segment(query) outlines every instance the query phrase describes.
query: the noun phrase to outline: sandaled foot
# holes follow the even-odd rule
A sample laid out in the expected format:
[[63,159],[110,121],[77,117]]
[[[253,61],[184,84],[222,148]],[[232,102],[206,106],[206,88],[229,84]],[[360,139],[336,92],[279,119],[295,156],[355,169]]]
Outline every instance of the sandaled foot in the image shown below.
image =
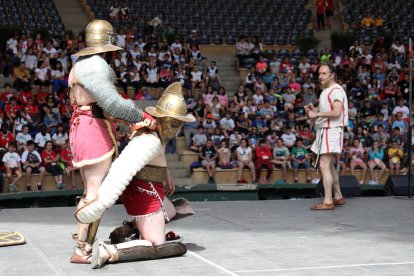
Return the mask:
[[342,197],[339,199],[335,199],[334,197],[333,202],[333,204],[336,206],[345,205],[346,203],[345,199]]
[[165,237],[166,237],[166,239],[165,243],[176,242],[181,242],[183,241],[183,237],[179,235],[178,236],[175,232],[171,231],[167,233]]
[[92,255],[86,255],[82,256],[75,253],[74,253],[70,260],[71,263],[84,264],[91,264],[91,261]]
[[333,203],[327,204],[323,203],[325,202],[320,202],[320,203],[315,205],[310,208],[312,210],[333,210],[335,209],[335,205]]

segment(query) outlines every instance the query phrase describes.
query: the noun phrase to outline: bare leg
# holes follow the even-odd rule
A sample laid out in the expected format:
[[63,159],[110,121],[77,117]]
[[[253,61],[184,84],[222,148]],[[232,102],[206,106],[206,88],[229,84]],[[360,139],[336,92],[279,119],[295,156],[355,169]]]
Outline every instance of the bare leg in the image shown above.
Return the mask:
[[140,234],[142,235],[142,239],[147,240],[151,242],[156,245],[164,244],[165,240],[165,220],[163,212],[159,211],[154,215],[148,218],[135,219],[135,222]]
[[164,207],[168,217],[170,220],[176,216],[176,210],[174,206],[170,200],[166,197],[164,197],[163,204],[164,202]]
[[331,173],[333,177],[333,187],[334,197],[335,199],[339,199],[343,197],[341,193],[339,181],[339,175],[332,161],[331,166]]
[[334,179],[334,178],[331,171],[331,166],[333,166],[333,160],[332,155],[328,154],[323,154],[321,155],[320,156],[319,167],[321,171],[323,180],[323,183],[325,194],[323,202],[326,204],[330,204],[333,202],[332,199],[332,190]]

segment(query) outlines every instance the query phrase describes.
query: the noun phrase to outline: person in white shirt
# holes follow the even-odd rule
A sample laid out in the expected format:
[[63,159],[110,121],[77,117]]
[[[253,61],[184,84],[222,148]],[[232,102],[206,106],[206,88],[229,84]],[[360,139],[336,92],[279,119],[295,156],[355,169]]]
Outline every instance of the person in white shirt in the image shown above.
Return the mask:
[[66,145],[66,144],[68,141],[69,140],[68,135],[64,130],[64,128],[63,124],[59,124],[56,128],[56,132],[52,135],[52,140],[53,144],[56,148],[57,149],[62,149],[62,145]]
[[225,116],[225,117],[220,120],[220,128],[223,130],[230,132],[232,132],[235,127],[235,125],[234,121],[231,117],[231,113],[229,112],[227,112]]
[[[325,195],[322,202],[311,207],[312,210],[334,210],[336,205],[344,205],[345,201],[342,196],[339,184],[339,175],[335,168],[334,163],[337,154],[341,154],[343,147],[343,130],[348,124],[348,103],[347,96],[343,88],[335,82],[336,70],[334,66],[326,64],[319,67],[319,80],[323,89],[319,99],[319,107],[317,108],[309,105],[304,107],[309,118],[315,121],[314,125],[316,130],[316,138],[312,146],[311,150],[318,155],[316,162],[321,170]],[[332,190],[335,192],[332,197]]]
[[120,28],[119,33],[118,35],[117,33],[117,46],[123,48],[127,47],[126,46],[126,36],[125,32],[123,28]]
[[219,73],[219,71],[216,65],[216,61],[212,61],[209,67],[207,67],[206,71],[207,75],[206,82],[210,85],[214,85],[214,82],[218,82],[218,85],[220,88],[221,84],[221,79]]
[[238,179],[237,183],[249,183],[244,179],[242,177],[243,169],[246,167],[250,168],[251,176],[251,182],[255,184],[256,177],[255,166],[252,160],[253,160],[253,152],[251,148],[248,144],[247,140],[243,138],[240,142],[240,146],[237,148],[236,152],[238,163]]
[[[2,161],[6,168],[6,174],[10,181],[9,187],[9,191],[11,192],[13,191],[17,191],[16,183],[21,177],[22,179],[21,160],[19,154],[15,152],[15,146],[13,143],[9,143],[8,146],[8,152],[3,155]],[[14,174],[16,174],[16,177],[13,181],[12,176]]]
[[409,113],[409,108],[405,105],[403,104],[405,103],[403,98],[400,98],[398,101],[398,105],[394,107],[392,114],[395,115],[398,113],[402,113],[403,117],[401,118],[405,119],[409,117],[410,111]]
[[178,49],[180,53],[181,52],[183,48],[183,46],[180,41],[180,38],[178,37],[176,37],[174,42],[171,44],[170,49],[172,53],[175,53],[176,49]]
[[15,35],[9,38],[9,40],[7,40],[7,49],[9,49],[13,51],[14,52],[16,51],[18,42],[17,37],[18,37],[17,32]]
[[39,149],[40,152],[44,147],[46,142],[52,140],[50,135],[47,131],[47,127],[46,125],[42,125],[41,127],[41,131],[35,135],[35,143]]
[[69,86],[68,85],[66,78],[65,80],[65,73],[63,69],[62,65],[58,60],[55,65],[55,68],[51,71],[51,75],[53,87],[53,90],[55,93],[59,91],[60,88],[65,89]]
[[25,68],[30,70],[33,71],[37,66],[38,60],[35,54],[34,53],[32,48],[29,48],[26,54],[21,58],[21,62],[24,62],[25,64]]
[[45,52],[49,58],[53,59],[57,58],[57,53],[58,53],[56,49],[53,47],[52,46],[51,42],[49,41],[46,43],[46,47],[43,48],[43,52]]
[[26,150],[26,146],[28,141],[32,140],[32,136],[29,133],[29,127],[28,125],[24,125],[22,128],[22,132],[17,133],[15,140],[16,140],[17,144],[17,150],[20,152]]
[[293,134],[292,129],[290,126],[287,126],[286,129],[286,133],[282,134],[281,138],[283,141],[283,143],[286,147],[291,148],[295,145],[296,140],[296,136]]
[[38,68],[35,69],[35,83],[36,85],[48,87],[50,83],[48,73],[49,71],[47,67],[48,67],[48,65],[46,61],[42,62],[39,62],[38,64]]
[[198,98],[198,95],[195,95],[195,90],[196,88],[200,88],[201,92],[201,94],[204,94],[205,90],[205,85],[203,76],[203,72],[199,71],[199,69],[198,65],[194,65],[193,69],[190,73],[191,87],[191,96],[194,96],[194,98]]

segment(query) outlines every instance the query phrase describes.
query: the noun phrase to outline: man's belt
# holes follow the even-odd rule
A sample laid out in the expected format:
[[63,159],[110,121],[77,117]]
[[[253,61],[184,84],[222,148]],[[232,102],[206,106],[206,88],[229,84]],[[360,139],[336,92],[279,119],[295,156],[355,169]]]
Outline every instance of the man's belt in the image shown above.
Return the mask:
[[163,183],[166,178],[167,167],[162,167],[150,165],[146,165],[135,175],[135,179],[143,180],[152,182],[156,182]]
[[97,104],[98,103],[93,103],[89,105],[86,105],[80,106],[80,109],[83,111],[91,111],[92,117],[95,118],[101,119],[105,119],[104,112]]

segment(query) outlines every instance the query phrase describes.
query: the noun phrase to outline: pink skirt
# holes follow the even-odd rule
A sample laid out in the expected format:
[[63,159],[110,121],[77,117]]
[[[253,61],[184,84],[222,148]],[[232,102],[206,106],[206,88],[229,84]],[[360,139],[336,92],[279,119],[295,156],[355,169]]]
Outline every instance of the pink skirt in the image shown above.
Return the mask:
[[103,119],[97,118],[93,118],[88,111],[87,114],[81,114],[72,119],[69,137],[73,158],[73,165],[79,168],[88,165],[99,163],[111,157],[115,151],[115,146],[112,141],[109,131],[113,133],[115,138],[115,124],[111,122],[109,130]]

